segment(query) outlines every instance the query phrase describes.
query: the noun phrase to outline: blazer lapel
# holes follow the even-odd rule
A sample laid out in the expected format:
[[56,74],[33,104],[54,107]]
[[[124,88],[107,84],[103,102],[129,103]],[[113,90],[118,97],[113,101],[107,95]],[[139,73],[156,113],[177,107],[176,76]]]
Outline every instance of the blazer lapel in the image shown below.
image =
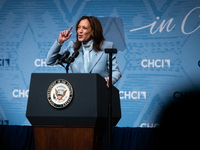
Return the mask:
[[104,51],[95,52],[94,50],[91,51],[92,55],[92,60],[90,62],[88,70],[90,74],[91,71],[100,59],[102,56],[104,52]]

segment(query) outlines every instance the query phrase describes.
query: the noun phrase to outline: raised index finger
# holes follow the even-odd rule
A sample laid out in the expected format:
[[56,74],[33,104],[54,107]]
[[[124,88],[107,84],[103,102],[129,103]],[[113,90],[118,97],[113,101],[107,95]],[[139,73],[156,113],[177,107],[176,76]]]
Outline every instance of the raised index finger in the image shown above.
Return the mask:
[[71,31],[73,27],[72,25],[68,31],[71,32]]

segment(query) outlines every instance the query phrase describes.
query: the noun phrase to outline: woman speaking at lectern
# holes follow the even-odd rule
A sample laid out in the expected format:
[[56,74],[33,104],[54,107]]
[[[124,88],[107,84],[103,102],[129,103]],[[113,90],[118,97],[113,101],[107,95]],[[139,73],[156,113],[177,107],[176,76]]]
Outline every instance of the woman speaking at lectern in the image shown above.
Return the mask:
[[[76,42],[74,42],[70,41],[68,47],[63,51],[61,51],[61,48],[64,42],[68,40],[71,37],[72,33],[71,31],[73,27],[72,27],[68,30],[61,31],[59,36],[58,38],[53,45],[48,53],[46,60],[46,64],[49,65],[54,65],[58,64],[59,58],[58,60],[58,55],[61,54],[61,56],[64,52],[69,51],[71,56],[75,51],[79,51],[79,54],[73,63],[70,64],[70,66],[72,73],[97,73],[104,77],[107,83],[107,87],[109,84],[109,77],[108,79],[109,73],[109,54],[104,53],[104,49],[109,48],[113,48],[113,43],[111,42],[105,41],[103,34],[103,30],[100,22],[96,17],[92,16],[84,16],[80,18],[76,24]],[[121,75],[117,62],[116,58],[116,54],[113,54],[112,61],[112,84],[114,84],[118,81],[121,76]]]

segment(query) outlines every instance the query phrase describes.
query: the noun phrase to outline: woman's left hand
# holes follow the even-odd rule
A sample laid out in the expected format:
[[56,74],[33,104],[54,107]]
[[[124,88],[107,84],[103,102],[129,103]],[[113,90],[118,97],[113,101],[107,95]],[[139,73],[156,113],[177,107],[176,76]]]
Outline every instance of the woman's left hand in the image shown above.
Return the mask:
[[109,87],[109,78],[107,77],[103,78],[106,80],[106,86]]

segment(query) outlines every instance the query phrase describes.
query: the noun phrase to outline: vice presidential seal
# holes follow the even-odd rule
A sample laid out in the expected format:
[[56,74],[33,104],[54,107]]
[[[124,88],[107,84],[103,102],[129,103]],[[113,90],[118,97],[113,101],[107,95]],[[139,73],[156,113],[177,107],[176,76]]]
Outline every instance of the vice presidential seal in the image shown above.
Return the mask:
[[50,84],[50,85],[47,91],[47,97],[48,101],[53,107],[58,108],[63,108],[70,104],[71,100],[72,102],[73,94],[73,89],[70,83],[66,80],[62,79],[59,79],[57,80]]

